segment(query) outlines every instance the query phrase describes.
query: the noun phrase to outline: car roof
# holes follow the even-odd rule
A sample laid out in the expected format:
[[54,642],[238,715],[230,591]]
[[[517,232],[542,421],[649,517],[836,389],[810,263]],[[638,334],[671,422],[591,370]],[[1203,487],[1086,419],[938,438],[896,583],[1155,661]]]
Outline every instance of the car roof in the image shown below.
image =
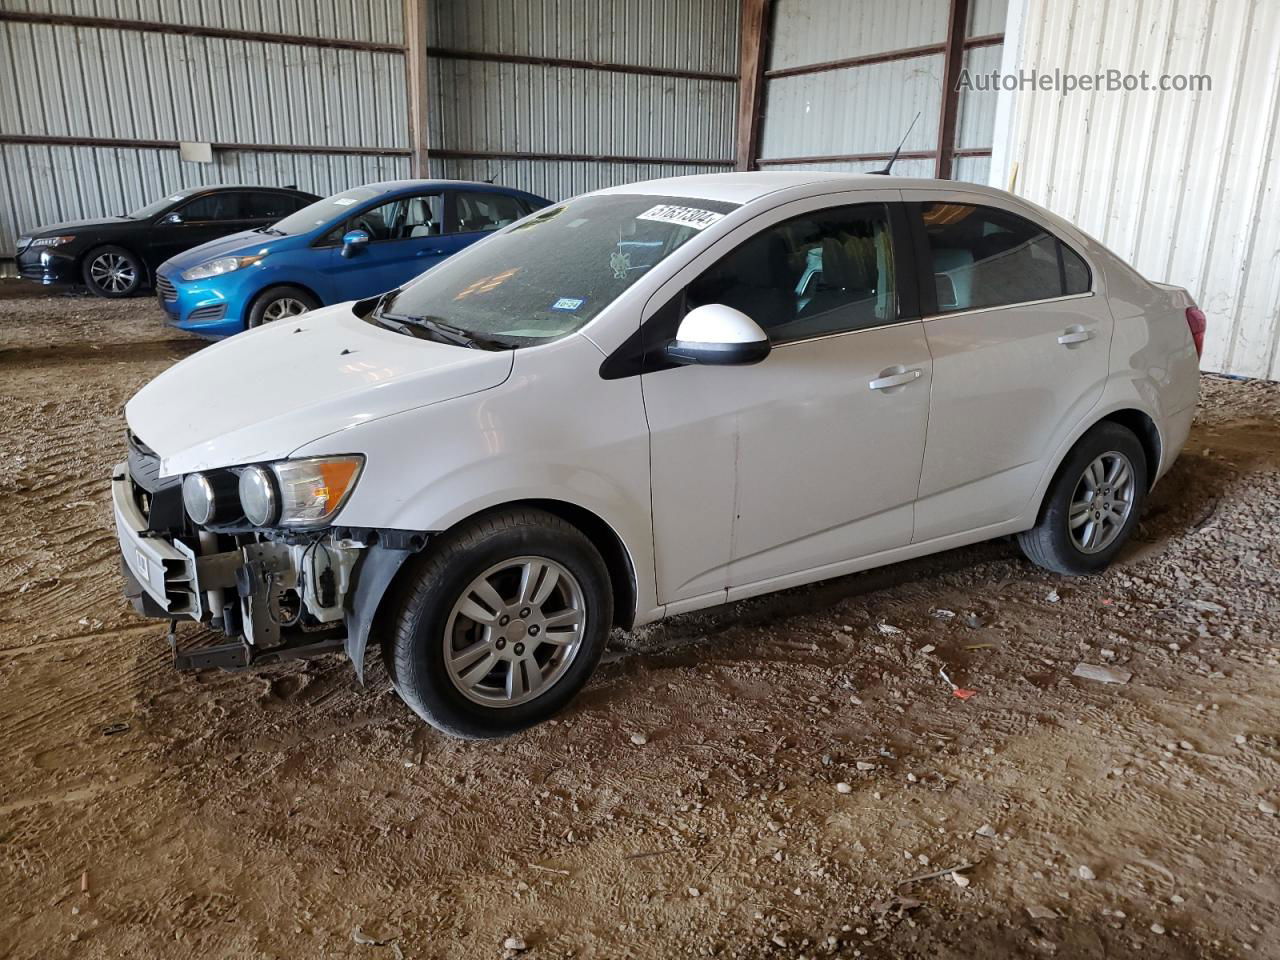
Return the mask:
[[383,192],[428,188],[447,189],[455,189],[465,187],[486,191],[528,194],[527,190],[479,181],[440,179],[406,179],[362,184],[358,186]]
[[852,190],[863,189],[923,189],[936,188],[999,195],[1003,192],[979,185],[946,180],[861,173],[847,173],[824,171],[750,171],[670,177],[611,187],[593,192],[600,195],[615,194],[660,195],[746,204],[785,189],[812,186],[815,193],[827,192],[828,188]]
[[228,191],[269,191],[302,194],[313,196],[309,191],[305,191],[293,186],[281,186],[257,184],[215,184],[186,187],[174,192],[171,196],[181,194],[185,197]]

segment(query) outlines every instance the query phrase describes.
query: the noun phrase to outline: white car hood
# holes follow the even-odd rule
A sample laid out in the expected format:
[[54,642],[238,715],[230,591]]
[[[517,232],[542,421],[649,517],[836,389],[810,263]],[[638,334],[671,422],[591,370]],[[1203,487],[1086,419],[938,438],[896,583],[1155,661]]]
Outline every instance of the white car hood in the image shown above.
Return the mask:
[[341,304],[232,337],[178,363],[143,388],[126,405],[126,420],[135,436],[160,456],[162,476],[285,457],[305,444],[371,420],[489,389],[504,382],[512,370],[513,352],[480,350],[418,339],[370,324],[351,314],[351,304]]

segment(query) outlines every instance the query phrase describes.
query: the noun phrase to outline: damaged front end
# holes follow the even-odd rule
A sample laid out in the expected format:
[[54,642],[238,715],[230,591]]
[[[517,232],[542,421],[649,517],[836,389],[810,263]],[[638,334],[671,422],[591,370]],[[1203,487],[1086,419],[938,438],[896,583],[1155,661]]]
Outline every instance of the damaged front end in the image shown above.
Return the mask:
[[[242,472],[269,473],[261,466],[233,467],[198,475],[208,500],[208,511],[195,510],[203,522],[197,524],[183,498],[183,477],[160,477],[160,457],[130,433],[128,461],[117,465],[112,478],[113,505],[127,595],[140,614],[169,620],[175,666],[186,671],[215,667],[230,670],[345,650],[363,677],[363,656],[377,607],[403,561],[425,544],[426,534],[324,525],[340,508],[344,491],[338,491],[327,511],[298,512],[298,497],[328,497],[331,493],[324,472],[298,480],[275,464],[272,495],[278,500],[269,516],[261,503],[250,506],[260,512],[257,525],[248,517],[236,491]],[[176,625],[184,619],[218,628],[230,639],[226,642],[178,650]]]

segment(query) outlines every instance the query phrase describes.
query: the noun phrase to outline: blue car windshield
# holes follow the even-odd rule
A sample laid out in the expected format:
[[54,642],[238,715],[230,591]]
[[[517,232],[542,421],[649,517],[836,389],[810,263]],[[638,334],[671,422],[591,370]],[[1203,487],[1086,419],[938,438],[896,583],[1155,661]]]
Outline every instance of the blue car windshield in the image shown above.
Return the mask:
[[362,185],[317,201],[272,224],[273,231],[286,235],[296,235],[308,233],[350,212],[351,208],[381,196],[384,192]]
[[508,347],[529,346],[562,337],[581,328],[660,262],[739,205],[731,203],[689,198],[642,195],[607,194],[582,197],[543,209],[453,256],[386,297],[367,319],[415,335],[403,322],[417,320],[444,326],[475,340]]

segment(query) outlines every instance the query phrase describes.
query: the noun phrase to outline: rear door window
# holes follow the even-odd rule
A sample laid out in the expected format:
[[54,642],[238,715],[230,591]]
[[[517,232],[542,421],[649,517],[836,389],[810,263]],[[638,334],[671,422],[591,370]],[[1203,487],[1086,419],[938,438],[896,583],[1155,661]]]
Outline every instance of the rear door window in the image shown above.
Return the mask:
[[178,208],[175,212],[181,216],[184,222],[213,222],[243,219],[241,199],[244,195],[238,192],[224,192],[203,195]]
[[291,195],[265,191],[255,191],[242,194],[242,211],[245,219],[277,220],[295,212],[298,208],[297,199]]
[[952,203],[921,203],[919,209],[931,259],[938,312],[943,313],[988,308],[1038,301],[1087,292],[1090,288],[1089,270],[1082,258],[1042,226],[1010,212],[991,207]]
[[454,213],[449,232],[458,233],[489,232],[499,229],[525,216],[529,211],[525,204],[515,197],[503,194],[477,191],[455,191]]

